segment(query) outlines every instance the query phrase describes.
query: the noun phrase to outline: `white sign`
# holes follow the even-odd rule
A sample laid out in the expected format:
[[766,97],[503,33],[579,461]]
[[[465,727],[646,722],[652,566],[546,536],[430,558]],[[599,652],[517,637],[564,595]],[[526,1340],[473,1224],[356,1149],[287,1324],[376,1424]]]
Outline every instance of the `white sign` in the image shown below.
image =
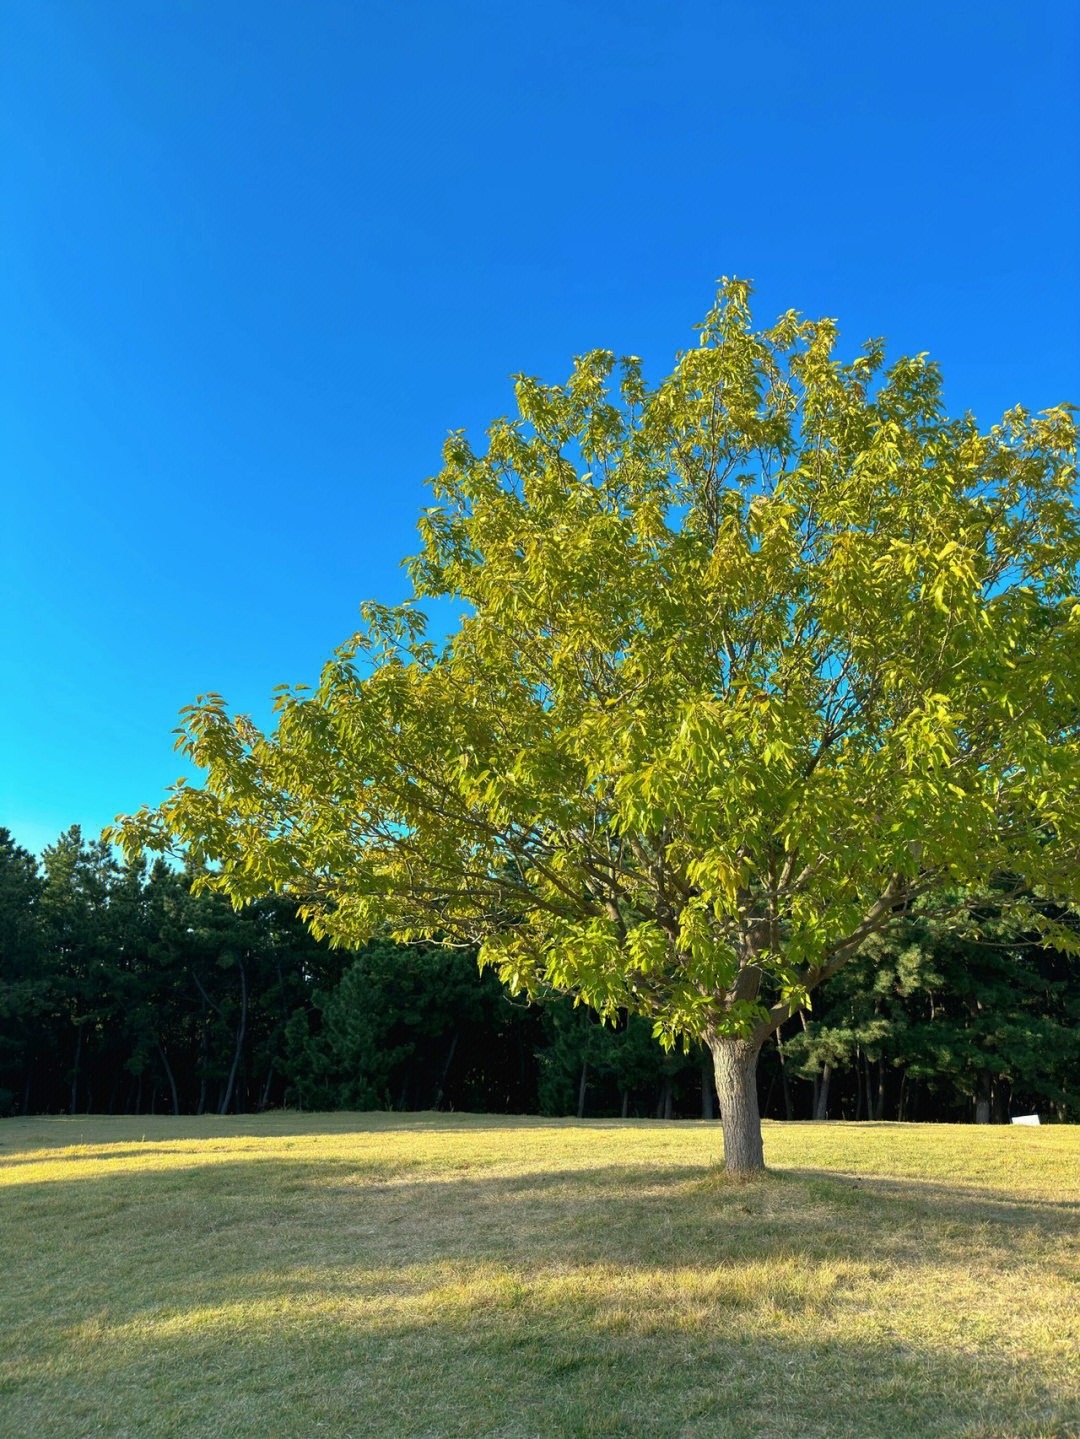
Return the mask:
[[1040,1126],[1040,1118],[1038,1114],[1030,1114],[1032,1115],[1014,1116],[1010,1122],[1014,1125]]

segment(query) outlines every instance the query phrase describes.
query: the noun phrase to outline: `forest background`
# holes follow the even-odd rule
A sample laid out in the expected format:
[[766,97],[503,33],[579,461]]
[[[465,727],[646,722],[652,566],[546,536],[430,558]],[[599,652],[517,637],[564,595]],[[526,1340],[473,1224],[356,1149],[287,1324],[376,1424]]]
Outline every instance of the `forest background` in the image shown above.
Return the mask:
[[[313,1110],[431,1109],[589,1116],[712,1118],[716,1110],[711,1065],[703,1048],[664,1053],[644,1019],[623,1015],[614,1027],[554,992],[535,1004],[511,997],[492,972],[480,974],[473,949],[377,942],[353,952],[314,941],[287,901],[270,897],[238,912],[220,894],[190,894],[191,872],[157,862],[118,863],[110,846],[71,827],[43,851],[41,862],[0,828],[0,1113],[243,1113],[284,1106]],[[1003,919],[989,893],[980,909],[978,939],[934,928],[915,912],[899,933],[875,940],[815,998],[811,1013],[793,1017],[767,1047],[758,1069],[759,1100],[764,1118],[1006,1122],[1012,1114],[1039,1111],[1044,1121],[1080,1121],[1080,956],[1060,953]]]

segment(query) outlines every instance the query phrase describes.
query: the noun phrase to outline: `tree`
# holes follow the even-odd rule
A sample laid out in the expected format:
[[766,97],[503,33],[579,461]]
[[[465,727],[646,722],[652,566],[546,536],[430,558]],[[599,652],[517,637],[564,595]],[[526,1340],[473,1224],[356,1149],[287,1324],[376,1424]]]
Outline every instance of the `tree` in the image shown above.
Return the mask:
[[[693,1046],[693,1052],[663,1051],[652,1034],[649,1022],[632,1013],[603,1025],[589,1008],[572,1004],[568,998],[557,997],[542,1003],[543,1027],[547,1042],[538,1054],[539,1070],[538,1101],[540,1112],[553,1115],[621,1113],[625,1119],[633,1110],[672,1119],[677,1089],[684,1089],[688,1075],[701,1082],[701,1047]],[[706,1089],[702,1084],[701,1113],[711,1101],[711,1075]]]
[[478,974],[475,952],[434,945],[401,946],[377,940],[362,948],[332,989],[315,989],[310,1010],[296,1009],[286,1027],[282,1070],[286,1080],[285,1098],[306,1108],[485,1109],[525,1107],[531,1098],[529,1076],[532,1032],[539,1029],[539,1014],[508,1002],[505,990],[492,974]]
[[1075,959],[1032,942],[1037,937],[1023,932],[1009,915],[1000,916],[992,893],[977,908],[978,937],[959,932],[936,936],[915,918],[906,937],[910,956],[922,954],[922,1001],[893,1042],[907,1074],[936,1088],[947,1087],[978,1122],[1007,1118],[1006,1094],[1023,1095],[1023,1107],[1055,1110],[1063,1117],[1080,1099],[1075,1086],[1080,1069],[1080,1002]]
[[[218,867],[202,881],[244,903],[271,889],[294,896],[316,933],[348,946],[385,931],[399,940],[474,944],[514,991],[567,990],[609,1017],[623,1009],[649,1016],[664,1042],[704,1040],[713,1054],[728,1170],[751,1173],[763,1164],[754,1067],[762,1042],[873,935],[895,923],[918,897],[1008,874],[1015,905],[1050,885],[1060,900],[1075,901],[1080,830],[1078,516],[1072,497],[1077,433],[1067,405],[1035,416],[1017,408],[984,435],[971,417],[945,417],[938,369],[922,355],[886,366],[880,340],[841,364],[835,324],[786,314],[763,333],[753,330],[746,282],[729,281],[670,377],[647,389],[638,360],[598,350],[578,358],[565,386],[516,376],[518,418],[493,424],[484,454],[453,432],[410,568],[415,600],[395,608],[367,605],[364,628],[332,656],[315,691],[281,687],[276,731],[265,734],[209,694],[185,712],[178,746],[207,773],[202,789],[180,785],[159,808],[120,819],[116,833],[129,850],[182,844]],[[466,607],[458,630],[440,645],[424,639],[423,601],[445,597]]]
[[40,902],[45,950],[73,1030],[73,1041],[70,1074],[70,1113],[75,1114],[81,1101],[87,1113],[92,1107],[92,1089],[81,1090],[80,1084],[87,1067],[87,1050],[98,1034],[109,1007],[107,991],[107,964],[110,947],[108,903],[117,870],[106,840],[84,841],[79,825],[73,825],[42,852],[45,879]]
[[8,829],[0,827],[0,1115],[10,1114],[18,1103],[20,1113],[26,1114],[30,1096],[33,1043],[40,1038],[43,1027],[40,1016],[48,1014],[54,1000],[51,976],[42,968],[42,947],[37,914],[42,884],[36,860],[26,849],[16,844]]

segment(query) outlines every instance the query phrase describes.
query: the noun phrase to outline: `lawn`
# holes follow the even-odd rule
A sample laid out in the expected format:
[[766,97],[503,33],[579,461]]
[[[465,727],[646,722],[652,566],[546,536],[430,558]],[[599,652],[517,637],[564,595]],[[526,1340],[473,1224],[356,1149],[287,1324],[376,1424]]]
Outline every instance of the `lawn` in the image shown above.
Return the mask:
[[718,1174],[719,1127],[697,1123],[539,1121],[451,1115],[282,1114],[237,1118],[70,1118],[11,1120],[0,1123],[0,1435],[18,1436],[333,1436],[800,1436],[1080,1436],[1080,1129],[824,1124],[765,1125],[766,1180],[740,1186]]

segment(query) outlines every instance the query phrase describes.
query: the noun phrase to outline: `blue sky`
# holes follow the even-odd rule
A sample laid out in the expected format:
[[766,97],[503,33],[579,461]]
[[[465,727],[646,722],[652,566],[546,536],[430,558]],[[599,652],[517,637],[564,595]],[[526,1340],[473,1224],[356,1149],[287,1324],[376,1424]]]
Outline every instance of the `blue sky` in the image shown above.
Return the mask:
[[171,750],[177,710],[208,689],[262,720],[275,684],[313,680],[330,650],[356,628],[361,599],[401,600],[417,514],[448,429],[482,430],[512,406],[511,372],[563,379],[573,354],[598,346],[640,354],[654,379],[689,342],[722,273],[753,277],[762,322],[788,308],[838,318],[846,347],[886,334],[892,355],[927,350],[944,368],[948,403],[991,424],[1006,407],[1079,401],[1080,11],[1071,3],[924,3],[478,4],[6,0],[0,12],[0,462],[4,516],[0,531],[0,823],[35,851],[74,821],[93,835],[117,813],[157,800],[186,766]]

